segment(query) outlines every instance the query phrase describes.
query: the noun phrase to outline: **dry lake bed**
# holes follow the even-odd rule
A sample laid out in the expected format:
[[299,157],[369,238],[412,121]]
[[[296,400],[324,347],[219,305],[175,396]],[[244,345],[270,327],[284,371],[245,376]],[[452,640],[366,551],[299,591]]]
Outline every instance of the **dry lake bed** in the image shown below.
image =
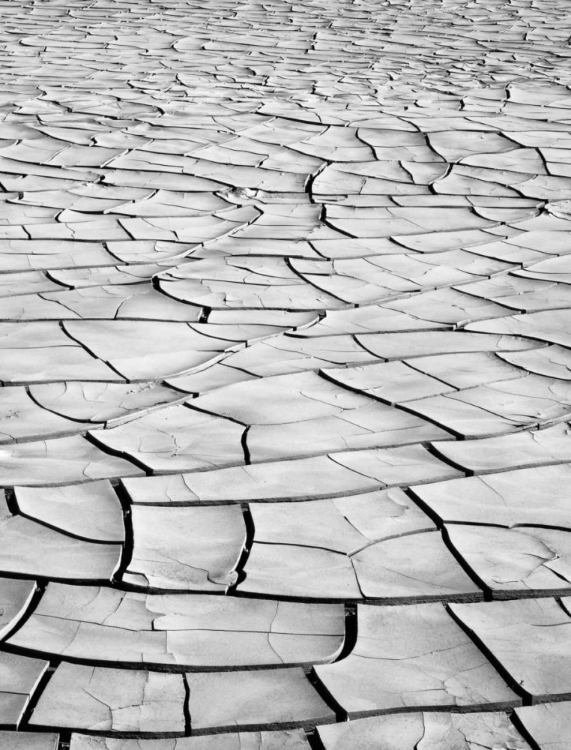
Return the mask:
[[571,16],[564,0],[1,0],[0,28],[0,750],[569,750],[571,738]]

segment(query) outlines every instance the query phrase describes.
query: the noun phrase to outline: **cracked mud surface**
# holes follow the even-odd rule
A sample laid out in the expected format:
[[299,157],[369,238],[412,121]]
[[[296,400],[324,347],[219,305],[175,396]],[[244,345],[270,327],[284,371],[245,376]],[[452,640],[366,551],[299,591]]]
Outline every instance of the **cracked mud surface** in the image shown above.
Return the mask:
[[0,748],[16,750],[568,750],[571,740],[571,87],[568,9],[562,0],[79,0],[0,0]]

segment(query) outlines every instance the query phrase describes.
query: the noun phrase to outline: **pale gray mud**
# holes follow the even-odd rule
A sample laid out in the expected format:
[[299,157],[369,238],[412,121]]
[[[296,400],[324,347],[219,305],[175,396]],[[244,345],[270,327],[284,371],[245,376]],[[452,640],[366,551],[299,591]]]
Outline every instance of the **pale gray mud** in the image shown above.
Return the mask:
[[12,750],[566,750],[571,746],[571,59],[569,4],[560,0],[2,0],[0,25],[0,748]]

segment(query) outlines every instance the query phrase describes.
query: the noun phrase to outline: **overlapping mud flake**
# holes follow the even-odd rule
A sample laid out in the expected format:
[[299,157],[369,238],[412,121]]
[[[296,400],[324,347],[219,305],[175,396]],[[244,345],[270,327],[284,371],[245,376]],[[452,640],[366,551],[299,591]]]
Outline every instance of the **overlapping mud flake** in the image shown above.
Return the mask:
[[518,708],[516,712],[517,717],[538,747],[542,750],[562,750],[567,746],[571,732],[571,707],[568,701],[558,703],[549,703]]
[[41,695],[30,719],[30,726],[35,727],[98,732],[138,733],[142,735],[183,736],[185,724],[183,708],[186,699],[182,675],[132,670],[111,669],[81,665],[62,663],[51,678]]
[[[481,747],[497,747],[503,750],[530,750],[530,747],[505,713],[496,712],[474,713],[447,713],[440,711],[423,713],[417,712],[396,714],[356,720],[331,726],[318,727],[317,732],[326,750],[348,750],[355,747],[375,746],[381,743],[384,750],[416,750],[420,743],[428,750],[444,747],[454,750],[477,750]],[[524,712],[529,709],[517,709],[518,715],[520,710]]]
[[134,546],[132,559],[124,575],[125,582],[144,588],[186,591],[199,591],[223,593],[236,582],[237,574],[235,568],[246,540],[246,529],[241,508],[237,504],[215,507],[172,508],[135,506],[132,510]]
[[0,735],[11,750],[184,750],[302,750],[320,743],[328,750],[382,745],[397,750],[559,747],[567,736],[570,523],[565,490],[571,461],[569,372],[571,189],[567,36],[560,2],[455,5],[435,0],[361,4],[193,2],[40,4],[14,0],[3,5],[0,111],[0,486],[6,488],[0,550],[0,663]]
[[351,719],[405,709],[442,708],[453,706],[460,709],[468,707],[492,710],[521,704],[521,699],[516,696],[485,657],[446,612],[442,604],[422,604],[418,605],[384,608],[359,605],[358,609],[359,629],[356,645],[349,657],[335,664],[316,667],[317,676]]
[[244,598],[185,594],[161,595],[124,592],[103,588],[98,589],[51,583],[32,615],[9,641],[10,645],[58,658],[126,667],[143,666],[180,671],[186,668],[195,670],[232,669],[290,665],[309,666],[334,660],[340,652],[345,638],[344,609],[342,605],[295,602],[280,602],[264,599],[249,600]]

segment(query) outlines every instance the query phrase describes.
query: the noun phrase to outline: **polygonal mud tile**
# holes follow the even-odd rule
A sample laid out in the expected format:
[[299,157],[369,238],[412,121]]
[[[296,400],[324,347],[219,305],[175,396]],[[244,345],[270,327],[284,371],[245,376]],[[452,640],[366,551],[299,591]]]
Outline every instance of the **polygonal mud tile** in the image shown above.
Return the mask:
[[[561,282],[568,283],[571,277],[571,271],[570,258],[565,254],[541,260],[522,271],[517,272],[518,276],[552,282],[556,283]],[[550,244],[561,245],[555,249],[565,252],[565,243],[567,238],[565,234],[558,234],[551,233],[551,236],[543,236],[542,240],[551,240]],[[530,238],[529,234],[525,236],[529,243]]]
[[18,487],[15,491],[19,511],[25,515],[69,534],[96,541],[123,542],[125,534],[122,509],[117,496],[108,480],[99,480],[79,485],[71,485],[56,487]]
[[[471,321],[499,317],[510,314],[509,308],[492,302],[471,296],[453,288],[447,287],[405,297],[400,299],[387,301],[383,304],[383,308],[401,315],[405,314],[414,319],[419,318],[419,324],[425,320],[424,328],[440,329],[449,326],[459,326]],[[429,235],[420,235],[423,247],[435,236]],[[448,236],[452,233],[446,233],[440,236]],[[415,330],[420,330],[418,324]],[[491,235],[487,235],[489,241]]]
[[135,384],[68,382],[62,383],[36,384],[30,387],[30,392],[35,401],[46,409],[73,420],[79,420],[87,422],[96,422],[115,423],[142,414],[155,408],[162,408],[174,401],[181,400],[184,396],[178,392],[158,384],[143,383]]
[[[476,713],[448,713],[440,712],[414,712],[373,717],[316,728],[325,750],[352,750],[356,748],[381,747],[385,750],[445,750],[479,750],[483,748],[496,748],[504,750],[531,750],[529,746],[505,713],[496,712]],[[530,710],[517,708],[517,712]]]
[[516,426],[520,425],[531,426],[535,424],[544,425],[565,419],[571,414],[571,391],[567,382],[534,374],[528,374],[523,378],[518,374],[517,378],[474,388],[450,395],[450,399],[459,402],[463,402],[496,414],[500,417],[511,422]]
[[89,433],[93,439],[114,452],[132,458],[152,471],[173,473],[243,463],[245,459],[242,441],[244,426],[218,416],[197,411],[184,405],[175,405],[143,416],[136,420],[101,431]]
[[561,463],[571,461],[571,435],[567,424],[558,424],[547,429],[469,441],[442,442],[434,443],[437,452],[456,465],[461,467],[469,474],[482,474],[505,470]]
[[[0,247],[0,268],[4,272],[67,268],[87,266],[108,266],[116,263],[116,259],[105,250],[102,243],[98,242],[73,241],[69,233],[64,231],[63,239],[57,239],[56,233],[58,229],[66,229],[64,224],[49,224],[43,226],[54,236],[44,236],[34,239],[20,239],[6,240]],[[35,225],[37,234],[41,234],[42,225]]]
[[16,485],[29,486],[51,486],[69,483],[80,483],[97,479],[134,476],[141,476],[144,471],[125,459],[104,452],[81,436],[74,436],[47,440],[5,445],[0,448],[0,486],[8,487]]
[[[347,304],[367,305],[405,293],[419,290],[419,284],[412,280],[391,274],[388,270],[379,267],[380,262],[377,258],[368,259],[350,258],[326,263],[319,261],[291,259],[290,264],[308,282],[325,290]],[[456,273],[454,280],[460,276]],[[464,281],[463,277],[457,281]]]
[[0,731],[0,743],[3,750],[57,750],[59,742],[59,735],[50,733],[20,732]]
[[15,654],[2,652],[0,656],[0,726],[7,728],[17,727],[24,711],[39,682],[49,665],[48,662]]
[[491,591],[494,598],[517,595],[524,596],[568,592],[571,587],[571,532],[558,529],[540,528],[529,526],[508,529],[495,526],[480,526],[452,524],[447,528],[451,543],[478,579]]
[[192,405],[251,425],[246,440],[252,460],[256,461],[353,448],[394,445],[431,439],[434,433],[444,438],[447,434],[437,427],[411,415],[342,388],[319,377],[313,373],[301,373],[233,385],[211,393],[196,400]]
[[571,657],[568,635],[571,618],[555,599],[547,598],[450,605],[454,614],[494,658],[511,680],[511,684],[517,684],[530,698],[532,703],[566,699],[571,695],[571,685],[569,668]]
[[372,305],[362,308],[350,308],[337,311],[327,311],[325,316],[312,325],[303,329],[303,335],[307,337],[322,338],[326,336],[359,333],[377,332],[381,330],[388,332],[403,331],[433,330],[446,327],[444,323],[439,323],[420,319],[406,312],[391,309],[387,306]]
[[484,167],[490,167],[494,169],[513,171],[517,173],[539,174],[544,175],[546,174],[544,163],[538,151],[532,148],[518,148],[501,154],[497,152],[492,154],[483,153],[468,156],[462,159],[462,163],[473,166]]
[[453,386],[448,386],[441,381],[426,375],[400,361],[395,361],[361,366],[350,368],[328,368],[324,371],[327,378],[349,388],[359,390],[390,403],[401,403],[411,400],[443,394],[454,390]]
[[[338,529],[337,542],[328,523],[328,532],[322,540],[319,532],[311,532],[307,525],[315,513],[323,517],[323,510],[308,503],[302,506],[287,504],[278,509],[273,506],[254,509],[254,522],[262,543],[255,544],[246,567],[246,581],[240,585],[239,590],[270,594],[280,592],[288,596],[339,598],[345,589],[351,598],[359,597],[354,585],[354,576],[348,560],[322,548],[326,547],[346,551],[347,543],[357,548],[370,545],[353,558],[363,591],[372,598],[405,599],[479,597],[479,590],[466,576],[443,545],[438,535],[408,537],[387,540],[381,545],[371,545],[367,537],[356,533],[338,514],[331,514],[333,526]],[[387,518],[372,518],[381,525],[373,529],[382,538],[391,527],[386,528]],[[357,521],[365,531],[371,516],[361,515]],[[418,544],[424,544],[425,552],[422,558],[417,558]],[[311,579],[316,575],[324,587],[322,591]],[[348,518],[351,512],[350,505],[356,498],[348,498]],[[432,524],[425,521],[420,527],[432,528]],[[426,571],[427,558],[431,563]],[[391,502],[391,511],[397,507]],[[290,552],[295,554],[295,559],[291,559]],[[309,567],[305,571],[302,562]]]
[[140,735],[179,736],[184,735],[184,709],[185,693],[182,675],[126,669],[109,669],[78,664],[61,663],[58,667],[43,691],[30,719],[30,726],[107,733],[112,732],[135,732]]
[[[258,258],[236,257],[230,259],[218,258],[197,261],[167,272],[158,281],[159,289],[169,297],[194,305],[218,309],[241,309],[245,308],[289,310],[296,311],[338,309],[347,305],[342,300],[307,282],[293,271],[281,258],[265,258],[262,264]],[[277,234],[274,228],[271,235]]]
[[[470,398],[472,391],[460,392],[462,393],[434,397],[407,402],[407,407],[416,414],[438,423],[462,439],[467,438],[478,438],[514,432],[526,425],[526,419],[508,419],[489,410],[480,408],[471,403],[465,403],[464,399]],[[533,421],[529,420],[527,422],[533,425]],[[501,404],[500,399],[496,400]]]
[[[331,206],[327,215],[330,225],[343,232],[362,237],[382,237],[415,234],[422,232],[467,229],[475,229],[491,225],[488,221],[474,215],[467,208],[432,208],[420,209],[403,207],[380,209],[369,208],[353,209],[340,206]],[[440,161],[440,157],[434,156],[434,161]]]
[[[134,159],[129,167],[124,169],[105,170],[105,184],[110,185],[130,187],[184,191],[195,192],[222,189],[222,184],[199,176],[187,175],[165,171],[152,171],[146,162]],[[135,169],[135,164],[144,165],[142,170]]]
[[[407,486],[423,482],[438,481],[459,476],[459,471],[438,458],[421,445],[412,445],[396,448],[378,449],[344,452],[332,454],[333,460],[345,467],[388,486],[395,485]],[[447,443],[437,442],[438,447],[447,445]],[[454,447],[458,444],[453,442]],[[446,452],[441,448],[442,453]]]
[[387,490],[344,497],[331,500],[339,512],[363,535],[370,541],[374,541],[394,536],[403,536],[410,533],[433,529],[433,523],[417,505],[399,488],[395,488]]
[[566,750],[571,740],[571,702],[557,702],[516,708],[516,715],[526,731],[540,750]]
[[433,149],[448,161],[456,161],[473,155],[494,154],[505,152],[510,152],[518,148],[514,142],[500,133],[492,132],[487,133],[479,132],[466,132],[450,130],[428,134],[428,140]]
[[9,641],[13,645],[69,659],[101,663],[111,662],[127,666],[166,666],[172,669],[192,668],[199,669],[294,665],[307,665],[332,661],[342,648],[345,633],[343,605],[283,602],[203,595],[147,595],[110,589],[61,585],[51,583],[31,616]]
[[571,318],[571,309],[559,309],[512,316],[494,320],[472,323],[467,326],[468,330],[482,332],[486,334],[507,334],[526,337],[544,342],[568,346],[571,342],[569,331],[569,326]]
[[477,707],[488,710],[521,705],[521,700],[512,691],[481,652],[449,615],[441,604],[424,604],[411,606],[381,607],[358,605],[358,633],[356,645],[349,656],[334,664],[315,667],[315,672],[325,687],[350,718],[355,718],[406,709],[441,708],[448,706],[473,710]]
[[451,523],[483,524],[490,523],[507,527],[520,526],[553,526],[571,530],[571,510],[567,501],[567,488],[571,479],[571,467],[566,464],[530,468],[451,480],[428,485],[415,486],[413,494],[444,522]]
[[194,322],[200,319],[202,308],[184,304],[165,296],[151,286],[146,281],[140,284],[93,287],[42,294],[39,299],[29,301],[24,297],[14,298],[4,301],[0,306],[0,316],[13,318],[21,314],[20,319],[106,319],[174,321]]
[[202,335],[216,339],[223,339],[235,342],[235,347],[241,344],[252,343],[282,334],[287,329],[284,325],[276,324],[271,324],[271,320],[265,321],[261,319],[249,321],[236,319],[215,323],[209,318],[207,322],[197,322],[189,324],[192,330]]
[[[150,282],[154,275],[165,270],[165,266],[160,263],[147,263],[139,265],[114,265],[103,268],[97,267],[76,268],[50,271],[50,276],[61,285],[73,288],[84,288],[108,285],[112,286],[128,284],[138,284],[142,281]],[[180,327],[173,330],[179,330]]]
[[146,477],[140,480],[125,480],[124,484],[134,503],[149,504],[183,504],[191,502],[220,502],[302,500],[334,497],[379,489],[380,481],[364,476],[341,465],[326,455],[301,459],[272,462],[171,476]]
[[73,319],[79,317],[76,313],[59,304],[57,295],[54,300],[45,299],[42,295],[36,294],[27,294],[25,295],[16,295],[6,298],[0,299],[0,319],[7,321],[19,321],[54,320]]
[[0,578],[0,638],[4,638],[14,627],[26,612],[36,590],[36,584],[32,581],[4,578]]
[[478,599],[482,597],[480,589],[464,571],[445,544],[439,532],[429,530],[428,533],[410,534],[373,543],[361,550],[351,555],[360,588],[364,596],[369,599],[379,599],[386,602],[399,601],[415,601],[471,599]]
[[[515,336],[475,333],[464,331],[421,331],[423,332],[403,333],[357,334],[356,340],[378,358],[389,360],[395,360],[447,354],[462,353],[505,351],[517,351],[537,348],[540,344],[521,337]],[[506,334],[511,332],[506,330]]]
[[[141,380],[156,379],[188,370],[215,360],[225,349],[235,346],[236,342],[213,338],[198,333],[190,328],[186,323],[177,322],[143,321],[68,321],[65,330],[71,337],[106,362],[128,380]],[[100,376],[99,380],[109,380]]]
[[[374,158],[374,153],[362,129],[358,135],[354,129],[341,127],[330,126],[325,132],[305,138],[301,143],[297,143],[295,148],[302,153],[307,153],[318,157],[330,159],[335,162],[354,161],[366,161]],[[372,130],[373,141],[377,134]]]
[[266,505],[252,505],[251,511],[255,532],[255,541],[259,543],[300,545],[307,547],[317,547],[347,554],[369,543],[369,539],[356,529],[351,523],[337,508],[334,500],[319,500],[299,503],[274,503]]
[[0,511],[0,527],[2,531],[2,544],[0,548],[0,571],[27,576],[37,576],[68,580],[110,580],[119,565],[122,549],[120,544],[93,543],[72,537],[22,516],[12,514],[4,498],[1,498],[2,504]]
[[235,504],[215,507],[165,507],[133,506],[132,513],[134,540],[133,556],[124,575],[124,582],[153,589],[223,592],[237,580],[235,569],[246,540],[246,529],[241,508]]
[[338,386],[311,372],[262,379],[231,385],[224,389],[201,397],[193,401],[193,406],[252,425],[286,425],[295,421],[305,422],[320,418],[353,411],[362,407],[374,408],[375,404],[368,399]]
[[419,443],[437,439],[445,439],[450,435],[447,431],[415,415],[378,402],[371,402],[339,415],[274,425],[254,425],[249,429],[245,439],[252,462],[307,456],[311,454],[380,447],[388,447]]
[[334,551],[350,553],[381,539],[409,534],[413,532],[434,529],[434,524],[407,496],[401,489],[394,489],[327,500],[315,500],[310,502],[257,504],[250,507],[254,524],[256,542],[297,545],[326,548]]
[[362,597],[350,558],[344,554],[316,547],[306,547],[287,544],[267,544],[254,542],[244,568],[245,579],[239,583],[237,589],[239,593],[294,599],[325,601],[361,600]]
[[551,309],[556,310],[568,306],[571,301],[571,288],[566,284],[558,284],[554,282],[522,277],[510,274],[465,285],[461,288],[467,293],[490,300],[506,307],[513,311],[519,311],[529,313],[538,312]]
[[64,380],[98,380],[111,382],[124,379],[102,361],[96,358],[63,332],[57,322],[33,322],[24,323],[0,323],[2,361],[0,365],[0,379],[7,383],[20,383]]
[[29,294],[61,290],[61,286],[50,279],[47,274],[39,271],[25,271],[20,273],[12,273],[3,275],[0,281],[0,298],[12,296],[16,294]]
[[[416,369],[450,385],[455,388],[462,389],[499,381],[507,380],[519,377],[524,377],[526,373],[517,368],[506,363],[496,353],[488,352],[471,352],[473,353],[445,354],[415,358],[411,363]],[[540,350],[534,350],[505,355],[501,353],[501,357],[524,356]]]
[[187,674],[190,695],[189,704],[192,730],[194,734],[241,730],[256,731],[269,729],[305,727],[335,722],[335,715],[310,684],[301,668],[290,669]]
[[56,437],[82,432],[86,429],[86,425],[51,412],[36,403],[29,395],[24,387],[15,386],[3,388],[0,392],[0,443],[8,443],[37,438]]
[[497,355],[504,360],[531,373],[542,375],[552,378],[557,378],[567,381],[571,379],[571,352],[566,348],[555,344],[546,346],[542,348],[519,352],[507,353],[504,352]]
[[225,360],[225,364],[259,376],[279,375],[307,370],[314,370],[333,365],[361,364],[378,361],[379,357],[363,348],[352,336],[346,335],[301,338],[293,335],[284,335],[265,342],[259,342],[233,354]]
[[[70,750],[310,750],[305,733],[301,728],[290,730],[216,734],[172,739],[154,740],[120,739],[73,734],[71,739]],[[27,748],[15,746],[13,750],[27,750]],[[44,750],[43,746],[37,748],[33,747],[29,750]]]
[[223,363],[215,363],[206,369],[206,370],[165,379],[165,383],[187,393],[203,394],[235,383],[254,379],[256,376],[242,371],[225,366]]

